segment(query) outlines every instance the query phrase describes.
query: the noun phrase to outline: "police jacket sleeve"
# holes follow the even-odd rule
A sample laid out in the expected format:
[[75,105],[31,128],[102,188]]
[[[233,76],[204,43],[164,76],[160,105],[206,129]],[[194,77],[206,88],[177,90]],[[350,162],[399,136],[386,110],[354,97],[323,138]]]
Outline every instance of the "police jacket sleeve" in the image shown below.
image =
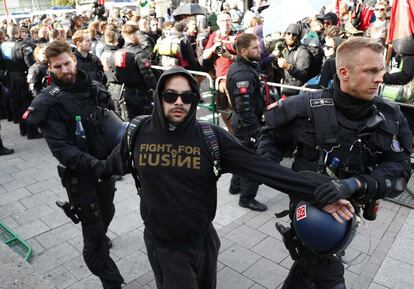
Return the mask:
[[148,89],[155,89],[156,85],[156,79],[153,72],[151,68],[151,65],[150,56],[144,51],[141,52],[136,54],[135,59],[136,62],[145,81],[145,83]]
[[256,81],[251,73],[247,73],[247,71],[243,71],[233,74],[229,79],[227,85],[231,99],[235,103],[232,103],[233,108],[238,117],[241,124],[242,128],[253,132],[259,129],[260,125],[258,118],[254,109],[253,100],[254,97],[258,97],[255,94],[255,87]]
[[310,200],[312,197],[312,192],[321,184],[325,182],[320,179],[314,178],[309,178],[293,171],[259,155],[253,151],[241,145],[237,139],[236,139],[222,128],[216,127],[215,128],[220,148],[222,167],[224,171],[239,175],[251,179],[255,180],[288,194],[293,194],[301,198]]
[[91,155],[82,151],[77,147],[75,145],[68,134],[68,128],[62,120],[63,119],[56,109],[52,108],[49,109],[46,121],[42,122],[40,126],[43,135],[53,155],[59,162],[72,170],[75,170],[79,172],[88,172],[91,170],[92,162],[96,158]]
[[411,176],[410,151],[412,148],[412,137],[410,129],[406,120],[402,113],[398,110],[400,115],[398,122],[400,125],[398,133],[393,137],[391,146],[394,148],[384,152],[380,157],[380,164],[368,175],[362,175],[357,177],[365,182],[365,193],[369,199],[378,199],[386,197],[395,197],[402,193]]
[[386,84],[400,85],[404,85],[411,81],[414,77],[414,56],[404,56],[402,60],[403,62],[402,70],[399,72],[393,73],[386,72],[383,77],[383,82]]
[[296,79],[305,82],[308,80],[309,72],[311,64],[311,56],[309,51],[305,48],[300,49],[300,47],[295,53],[299,54],[293,58],[297,59],[296,60],[295,63],[290,63],[292,66],[290,70],[288,70],[289,74]]

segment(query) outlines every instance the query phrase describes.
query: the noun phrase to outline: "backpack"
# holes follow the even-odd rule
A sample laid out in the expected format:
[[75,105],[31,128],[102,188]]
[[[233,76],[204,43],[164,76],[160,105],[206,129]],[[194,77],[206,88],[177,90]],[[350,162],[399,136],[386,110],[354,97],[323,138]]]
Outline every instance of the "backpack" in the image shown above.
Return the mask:
[[[221,176],[222,170],[221,166],[220,151],[216,134],[214,132],[211,125],[206,122],[198,122],[202,131],[203,139],[206,145],[210,155],[213,159],[213,170],[215,175],[217,179]],[[134,179],[139,195],[141,186],[137,170],[136,170],[132,164],[133,160],[133,149],[135,137],[140,128],[145,121],[149,120],[150,116],[148,115],[141,115],[132,119],[127,129],[127,140],[129,155],[128,164],[131,168],[131,173]]]

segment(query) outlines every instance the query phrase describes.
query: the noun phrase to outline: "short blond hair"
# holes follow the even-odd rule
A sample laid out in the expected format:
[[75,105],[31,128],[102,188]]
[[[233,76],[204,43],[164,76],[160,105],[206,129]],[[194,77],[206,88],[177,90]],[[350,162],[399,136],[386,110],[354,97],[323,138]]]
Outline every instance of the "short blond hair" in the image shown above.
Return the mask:
[[362,49],[366,48],[376,53],[384,54],[384,48],[381,43],[373,39],[365,37],[352,37],[342,43],[338,47],[336,51],[336,66],[338,70],[341,67],[345,67],[350,68],[354,66],[357,62],[356,57]]
[[72,41],[74,45],[77,45],[77,43],[82,42],[84,39],[84,35],[90,35],[90,33],[87,29],[83,29],[75,32],[72,37]]

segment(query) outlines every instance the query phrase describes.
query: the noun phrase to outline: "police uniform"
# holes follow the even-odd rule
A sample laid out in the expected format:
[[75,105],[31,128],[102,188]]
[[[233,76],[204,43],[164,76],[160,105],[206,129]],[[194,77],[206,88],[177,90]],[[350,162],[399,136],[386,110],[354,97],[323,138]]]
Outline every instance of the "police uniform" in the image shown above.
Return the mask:
[[11,94],[10,105],[12,109],[14,123],[19,123],[21,136],[27,134],[28,138],[36,138],[40,136],[36,128],[27,125],[20,119],[23,113],[29,105],[32,99],[28,89],[27,80],[27,74],[28,68],[34,63],[33,56],[33,50],[35,45],[28,39],[11,39],[1,44],[2,57],[4,62],[4,65],[8,73],[8,84]]
[[[405,186],[398,185],[409,181],[411,173],[409,158],[409,151],[411,147],[411,134],[406,120],[397,106],[377,96],[371,101],[357,99],[340,91],[339,80],[335,78],[332,89],[320,92],[300,94],[274,104],[274,108],[266,113],[266,125],[263,130],[259,148],[260,153],[276,161],[281,161],[284,152],[296,150],[295,157],[292,167],[295,171],[310,170],[341,179],[355,177],[362,183],[363,189],[357,194],[352,195],[351,201],[357,211],[365,204],[386,197],[393,197],[402,192]],[[341,262],[336,258],[317,255],[305,245],[301,244],[297,247],[300,252],[282,288],[313,288],[312,284],[319,288],[344,288],[344,268]],[[291,206],[295,206],[302,198],[291,195]]]
[[[241,142],[242,144],[251,149],[256,150],[256,146],[260,136],[260,131],[262,124],[262,116],[265,105],[263,96],[260,93],[260,82],[259,67],[257,63],[252,62],[245,58],[239,56],[231,66],[227,75],[226,84],[230,97],[233,110],[231,117],[231,121],[234,134]],[[256,196],[259,184],[254,181],[234,175],[231,180],[230,191],[232,194],[241,193],[240,199],[240,203],[246,204],[253,200]]]
[[78,50],[77,49],[74,53],[77,59],[77,68],[82,70],[87,73],[89,77],[93,80],[98,81],[104,84],[106,83],[106,80],[102,64],[100,60],[97,56],[93,54],[88,52],[87,56],[85,57],[80,54]]
[[[85,262],[92,273],[100,278],[104,288],[120,288],[123,280],[116,265],[110,256],[106,235],[107,230],[115,212],[113,201],[115,189],[115,183],[111,175],[97,177],[96,166],[100,159],[105,159],[112,149],[105,141],[102,119],[102,109],[108,106],[110,98],[102,84],[98,82],[92,82],[82,70],[78,70],[76,83],[68,86],[61,85],[57,79],[53,79],[53,85],[47,88],[35,98],[25,114],[26,121],[32,124],[39,125],[52,153],[60,163],[58,171],[63,184],[68,192],[70,212],[65,212],[74,222],[81,221],[84,244],[83,253]],[[75,119],[79,115],[87,138],[77,137],[75,133],[77,125]]]
[[50,81],[51,81],[50,76],[48,73],[48,68],[46,64],[40,63],[34,63],[33,65],[29,67],[27,78],[27,81],[29,85],[29,89],[33,96],[34,97],[35,97],[40,94],[41,91],[46,87],[51,84]]
[[123,96],[126,103],[127,114],[129,119],[139,115],[151,114],[152,108],[152,91],[155,87],[156,81],[155,77],[151,69],[151,62],[148,54],[137,45],[128,42],[125,47],[115,52],[115,60],[113,64],[114,65],[109,67],[114,71],[116,77],[120,83],[124,84]]
[[110,67],[115,67],[115,53],[119,48],[115,45],[105,45],[102,52],[100,59],[102,63],[104,72],[107,80],[107,85],[108,91],[111,95],[112,99],[113,99],[115,108],[115,112],[124,119],[127,119],[127,114],[124,101],[122,97],[122,83],[120,83],[116,76],[116,71]]

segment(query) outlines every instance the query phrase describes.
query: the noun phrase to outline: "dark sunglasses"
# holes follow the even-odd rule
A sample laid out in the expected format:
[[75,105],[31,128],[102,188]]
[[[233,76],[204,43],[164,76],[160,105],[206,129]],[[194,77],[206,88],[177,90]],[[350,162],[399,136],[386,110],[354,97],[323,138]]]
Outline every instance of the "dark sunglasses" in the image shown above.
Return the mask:
[[373,10],[378,11],[385,11],[385,9],[383,8],[376,8]]
[[291,36],[296,37],[297,35],[297,34],[289,32],[286,32],[286,35],[290,36],[291,34]]
[[191,92],[178,93],[173,91],[165,91],[161,93],[161,95],[164,101],[171,104],[175,103],[177,101],[178,97],[181,97],[182,102],[185,104],[190,104],[194,102],[197,98],[197,94],[193,92],[189,91]]

